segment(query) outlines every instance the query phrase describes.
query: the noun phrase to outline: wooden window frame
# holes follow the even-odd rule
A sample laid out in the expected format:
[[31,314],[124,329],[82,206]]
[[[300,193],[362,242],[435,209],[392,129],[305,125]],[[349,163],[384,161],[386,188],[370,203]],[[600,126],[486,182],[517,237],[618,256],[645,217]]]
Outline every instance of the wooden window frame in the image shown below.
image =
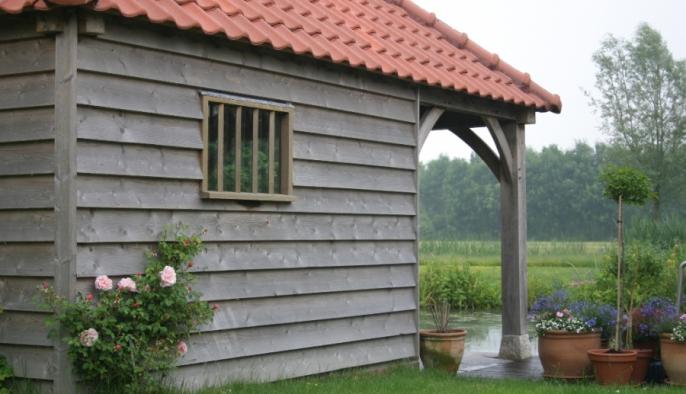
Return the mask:
[[[290,202],[295,200],[293,193],[293,119],[294,109],[292,105],[209,92],[201,92],[203,113],[202,134],[203,145],[202,156],[202,171],[203,175],[201,193],[202,197],[208,199],[283,202]],[[220,163],[223,167],[223,142],[224,134],[222,129],[224,105],[229,105],[241,108],[269,111],[269,151],[268,171],[269,177],[267,193],[255,193],[258,178],[254,175],[259,171],[256,165],[257,157],[255,153],[258,146],[256,121],[252,118],[253,126],[253,135],[252,190],[248,192],[238,191],[218,191],[208,190],[209,176],[209,139],[210,103],[222,104],[218,117],[217,156],[217,189],[223,190],[223,177],[219,175]],[[280,193],[274,193],[274,147],[276,113],[286,114],[281,124],[280,165]],[[237,126],[242,125],[241,111],[237,111],[236,122],[236,172],[234,189],[240,190],[241,168],[241,128]],[[258,117],[258,111],[253,111],[253,118]]]

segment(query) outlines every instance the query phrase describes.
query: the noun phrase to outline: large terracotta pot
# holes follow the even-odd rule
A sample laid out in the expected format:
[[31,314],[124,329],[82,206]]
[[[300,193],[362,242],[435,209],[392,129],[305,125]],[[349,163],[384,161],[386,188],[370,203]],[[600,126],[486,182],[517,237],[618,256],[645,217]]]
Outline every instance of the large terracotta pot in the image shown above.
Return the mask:
[[670,340],[669,334],[663,334],[660,341],[661,349],[661,359],[668,378],[668,383],[673,385],[686,386],[686,343],[677,342]]
[[450,329],[448,332],[442,333],[435,330],[420,330],[420,356],[424,366],[430,368],[435,368],[444,370],[454,375],[458,371],[464,352],[465,337],[468,331],[461,329]]
[[565,331],[549,331],[539,337],[538,348],[539,356],[544,372],[544,377],[552,378],[571,379],[582,379],[592,377],[592,366],[587,354],[588,350],[600,347],[601,342],[600,333],[588,333],[578,334]]
[[625,385],[629,384],[637,357],[637,352],[633,350],[626,350],[619,352],[614,352],[609,349],[593,349],[588,351],[588,358],[592,361],[597,382],[603,385]]
[[654,353],[652,349],[631,349],[637,352],[637,357],[635,362],[633,366],[633,371],[630,380],[631,384],[643,384],[646,380],[648,369]]

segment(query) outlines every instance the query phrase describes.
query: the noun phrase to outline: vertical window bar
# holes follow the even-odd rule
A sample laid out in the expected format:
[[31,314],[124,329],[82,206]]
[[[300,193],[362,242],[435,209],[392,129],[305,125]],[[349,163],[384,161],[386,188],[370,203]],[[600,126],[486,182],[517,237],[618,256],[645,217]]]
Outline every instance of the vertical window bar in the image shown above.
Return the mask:
[[202,185],[202,189],[204,192],[208,191],[208,181],[209,173],[208,169],[209,143],[208,131],[209,115],[209,101],[206,97],[203,100],[203,111],[205,119],[203,123],[203,136],[202,134],[204,148],[202,152],[202,170],[203,176]]
[[225,105],[219,104],[218,112],[217,133],[218,131],[217,152],[217,191],[221,192],[224,191],[224,187],[223,183],[224,179],[224,165],[223,167],[224,159],[224,113]]
[[241,176],[242,172],[241,165],[241,151],[242,143],[241,139],[242,121],[242,107],[236,105],[236,113],[235,138],[236,142],[235,149],[235,192],[241,192]]
[[269,126],[268,149],[268,194],[274,194],[274,162],[275,128],[275,112],[270,110],[269,115]]
[[281,193],[290,195],[292,192],[292,147],[293,140],[292,132],[293,124],[292,113],[288,113],[282,120],[282,126],[281,128],[282,132],[281,141],[282,145],[281,150],[281,164],[282,168],[281,187]]
[[252,152],[252,193],[258,193],[258,172],[259,144],[259,110],[254,109],[252,115],[253,113],[252,126],[253,141]]

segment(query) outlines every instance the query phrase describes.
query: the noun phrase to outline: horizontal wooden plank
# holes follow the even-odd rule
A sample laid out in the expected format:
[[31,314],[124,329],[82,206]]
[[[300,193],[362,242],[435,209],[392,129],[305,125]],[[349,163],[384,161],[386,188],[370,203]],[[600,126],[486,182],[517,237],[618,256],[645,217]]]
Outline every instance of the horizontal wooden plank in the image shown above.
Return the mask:
[[[195,275],[196,283],[192,286],[202,291],[202,300],[213,301],[279,297],[297,295],[355,291],[377,289],[412,287],[416,285],[413,265],[406,264],[393,266],[355,267],[335,268],[270,270],[210,273]],[[77,287],[84,294],[92,290],[93,283],[91,278],[79,280]]]
[[164,115],[193,119],[202,120],[201,99],[197,89],[192,88],[131,79],[127,78],[80,71],[77,81],[77,104],[113,109]]
[[36,243],[24,244],[0,243],[0,276],[41,276],[39,277],[53,276],[54,272],[54,262],[55,258],[54,245],[51,243]]
[[347,319],[333,320],[286,325],[253,328],[238,330],[216,332],[191,336],[189,343],[189,352],[179,359],[177,365],[186,365],[296,350],[389,337],[414,334],[417,330],[414,311],[359,317]]
[[52,208],[54,205],[54,177],[50,175],[44,176],[25,176],[0,178],[0,210],[43,208]]
[[413,147],[409,147],[351,140],[347,139],[319,136],[308,134],[294,133],[294,158],[330,162],[356,164],[394,168],[408,169],[412,170],[416,168],[416,157]]
[[50,107],[28,109],[0,111],[0,143],[15,142],[19,142],[54,139],[54,108]]
[[23,40],[10,42],[0,42],[0,76],[54,70],[55,64],[55,52],[54,39],[45,37],[38,39]]
[[17,109],[29,107],[34,107],[49,106],[54,104],[54,75],[51,73],[38,73],[18,76],[0,77],[0,110],[13,109]]
[[294,130],[304,133],[310,133],[364,140],[389,143],[410,146],[416,146],[415,124],[404,123],[330,110],[308,106],[298,106],[294,118]]
[[[77,197],[79,207],[99,208],[165,209],[188,210],[275,212],[324,213],[393,215],[415,215],[416,207],[413,194],[310,188],[294,188],[295,200],[289,204],[264,202],[256,206],[247,206],[238,202],[229,200],[207,200],[202,198],[199,181],[135,178],[126,178],[103,176],[80,175],[77,179]],[[2,194],[0,190],[0,204],[2,204]]]
[[375,340],[345,344],[245,358],[188,366],[175,370],[169,379],[176,384],[188,389],[198,389],[205,386],[222,384],[231,381],[247,381],[264,382],[324,373],[342,369],[364,366],[416,357],[416,352],[414,342],[415,335],[407,335]]
[[380,191],[391,192],[416,193],[415,171],[349,165],[335,164],[300,160],[294,162],[294,186],[309,187]]
[[16,277],[0,277],[0,306],[7,311],[43,311],[44,308],[39,307],[36,298],[39,294],[39,289],[45,281],[52,286],[52,278]]
[[340,293],[320,294],[232,301],[217,302],[218,309],[215,313],[213,321],[199,328],[204,332],[262,326],[287,324],[330,319],[337,319],[358,316],[415,310],[417,306],[417,301],[415,297],[414,288],[401,288]]
[[[208,232],[204,237],[206,241],[247,241],[344,240],[406,240],[415,239],[417,233],[411,217],[301,214],[236,213],[185,211],[134,211],[112,210],[81,210],[77,213],[79,225],[77,237],[80,243],[152,242],[156,241],[164,226],[171,223],[184,223],[192,229],[206,228]],[[0,235],[4,226],[0,223]]]
[[0,344],[30,345],[39,346],[52,346],[53,341],[48,338],[48,329],[46,325],[46,320],[49,315],[42,313],[16,312],[7,311],[0,314]]
[[23,210],[21,211],[0,211],[0,243],[7,242],[32,242],[53,241],[55,228],[54,212],[45,210]]
[[17,175],[27,175],[50,174],[54,173],[54,145],[52,141],[47,142],[22,143],[18,144],[0,144],[0,176]]
[[55,369],[53,364],[54,356],[54,352],[52,348],[48,347],[25,346],[11,345],[0,345],[0,354],[6,357],[12,368],[16,377],[21,378],[48,380],[52,379]]
[[150,81],[178,84],[198,89],[213,89],[221,91],[295,103],[311,105],[409,122],[415,122],[414,109],[415,101],[396,98],[319,82],[266,71],[164,52],[126,45],[122,45],[95,39],[83,38],[79,44],[79,69]]
[[145,114],[118,111],[80,106],[78,110],[78,119],[77,129],[78,137],[82,139],[106,141],[112,142],[157,145],[195,149],[201,150],[203,146],[201,135],[201,121]]
[[[249,243],[204,243],[205,251],[193,259],[193,272],[199,272],[312,268],[325,267],[366,266],[416,263],[413,241],[351,242],[271,242]],[[100,275],[130,275],[144,270],[145,264],[144,254],[153,244],[93,244],[79,247],[77,255],[77,277],[94,277]],[[3,260],[0,254],[0,264]],[[0,247],[0,253],[4,250]]]
[[356,267],[257,271],[201,274],[196,275],[197,282],[194,286],[203,292],[203,299],[210,301],[252,298],[276,297],[307,294],[341,292],[376,289],[412,287],[416,285],[413,265],[406,264],[393,266]]
[[96,142],[86,142],[82,141],[78,143],[77,160],[77,169],[79,173],[166,178],[202,180],[200,157],[200,153],[195,151],[134,145],[126,145]]
[[415,100],[416,92],[412,85],[392,78],[378,75],[371,75],[367,72],[312,59],[308,56],[294,56],[267,50],[263,51],[251,46],[247,51],[245,46],[227,40],[222,36],[215,38],[200,34],[189,34],[173,28],[144,24],[122,23],[113,18],[108,21],[105,34],[98,36],[99,39],[158,50],[220,62],[238,65],[255,69],[260,69],[311,80],[379,93],[409,100]]

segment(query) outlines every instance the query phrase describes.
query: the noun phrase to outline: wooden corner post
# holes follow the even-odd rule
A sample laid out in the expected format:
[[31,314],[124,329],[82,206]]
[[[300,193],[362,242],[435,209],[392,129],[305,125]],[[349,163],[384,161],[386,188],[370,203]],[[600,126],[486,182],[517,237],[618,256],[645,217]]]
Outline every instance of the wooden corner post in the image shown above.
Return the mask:
[[501,197],[501,249],[502,268],[501,272],[502,294],[502,339],[499,354],[501,358],[520,360],[531,357],[531,348],[527,327],[527,222],[526,199],[526,163],[525,126],[512,121],[503,122],[501,130],[492,130],[498,149],[501,153],[501,173],[500,179]]
[[[71,299],[75,296],[77,239],[76,238],[76,141],[77,108],[76,101],[76,84],[78,25],[77,16],[74,11],[65,11],[63,29],[55,34],[55,104],[54,108],[55,124],[55,167],[54,180],[55,204],[54,208],[56,221],[55,228],[55,290],[58,295]],[[55,365],[53,389],[54,393],[75,393],[75,386],[70,362],[67,352],[67,345],[59,339],[55,339]]]

